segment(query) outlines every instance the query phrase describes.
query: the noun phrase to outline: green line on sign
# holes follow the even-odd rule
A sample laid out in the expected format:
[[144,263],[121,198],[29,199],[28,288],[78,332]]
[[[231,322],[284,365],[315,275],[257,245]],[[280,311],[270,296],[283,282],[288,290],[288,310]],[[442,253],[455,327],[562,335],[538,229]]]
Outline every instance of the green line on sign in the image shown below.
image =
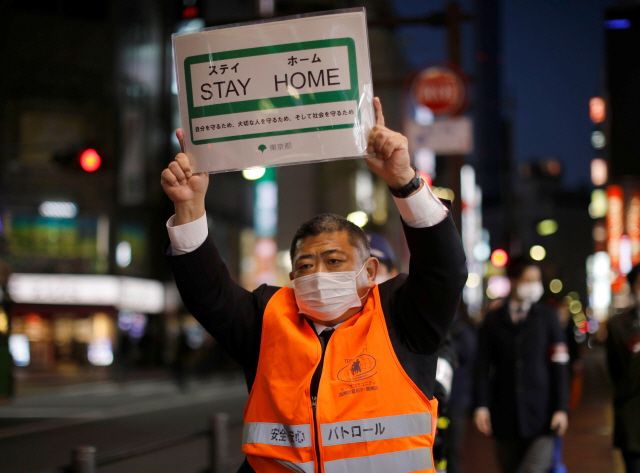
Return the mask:
[[[293,130],[287,130],[249,135],[234,136],[197,141],[193,141],[193,119],[256,111],[264,111],[282,108],[350,101],[356,101],[358,122],[360,115],[358,104],[359,92],[355,43],[352,38],[337,38],[331,39],[276,45],[239,50],[205,54],[187,57],[184,62],[184,67],[191,141],[195,144],[200,144],[239,140],[253,137],[271,136],[354,127],[354,123]],[[193,105],[193,92],[191,86],[191,66],[195,64],[229,59],[271,54],[333,47],[342,46],[347,46],[351,88],[347,90],[309,93],[295,96],[290,95],[202,106],[197,107]]]
[[312,132],[333,130],[349,128],[353,128],[355,125],[353,122],[348,124],[343,124],[320,127],[316,127],[299,129],[294,129],[271,132],[224,137],[205,140],[194,141],[193,143],[197,145],[211,143],[215,143],[229,141],[234,141],[246,139],[269,137],[282,135],[286,135]]

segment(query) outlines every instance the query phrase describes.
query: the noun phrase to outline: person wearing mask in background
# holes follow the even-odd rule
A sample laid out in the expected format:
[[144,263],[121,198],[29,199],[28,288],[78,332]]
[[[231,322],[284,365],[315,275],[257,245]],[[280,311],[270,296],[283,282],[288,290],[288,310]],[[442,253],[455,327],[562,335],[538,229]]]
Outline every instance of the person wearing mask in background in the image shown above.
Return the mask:
[[626,311],[610,318],[607,324],[608,335],[606,344],[608,364],[614,387],[614,445],[621,449],[625,463],[627,473],[640,473],[640,263],[628,273],[627,278],[634,301],[633,305]]
[[433,397],[438,350],[454,316],[467,275],[464,253],[449,207],[434,197],[411,164],[405,137],[386,128],[379,99],[375,98],[376,125],[369,135],[367,165],[386,181],[398,206],[411,255],[410,272],[377,286],[378,259],[370,256],[368,239],[359,227],[334,214],[321,214],[302,224],[294,236],[290,247],[292,288],[262,285],[250,293],[234,282],[208,234],[204,204],[209,175],[192,173],[187,156],[181,152],[163,173],[161,182],[177,213],[167,223],[171,243],[165,250],[185,306],[243,368],[250,393],[244,412],[243,452],[248,455],[239,472],[361,472],[398,473],[433,470],[432,447],[437,404]]
[[495,437],[498,460],[502,473],[546,473],[552,464],[554,441],[552,434],[563,436],[568,426],[568,353],[564,335],[556,313],[538,302],[544,292],[540,268],[531,260],[521,257],[513,260],[507,269],[511,287],[510,296],[502,306],[486,314],[478,333],[478,353],[474,372],[476,409],[474,413],[475,424],[483,434]]

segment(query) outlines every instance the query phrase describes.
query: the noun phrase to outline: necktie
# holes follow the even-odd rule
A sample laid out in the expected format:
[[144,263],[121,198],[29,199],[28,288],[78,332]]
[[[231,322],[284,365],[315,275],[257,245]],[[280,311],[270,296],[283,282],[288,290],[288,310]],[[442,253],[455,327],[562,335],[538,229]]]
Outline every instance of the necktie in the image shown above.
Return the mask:
[[313,375],[310,388],[310,393],[312,401],[313,406],[315,407],[317,396],[318,389],[323,367],[325,353],[328,342],[335,330],[327,328],[319,334],[319,338],[321,343],[322,349],[322,353],[320,362]]

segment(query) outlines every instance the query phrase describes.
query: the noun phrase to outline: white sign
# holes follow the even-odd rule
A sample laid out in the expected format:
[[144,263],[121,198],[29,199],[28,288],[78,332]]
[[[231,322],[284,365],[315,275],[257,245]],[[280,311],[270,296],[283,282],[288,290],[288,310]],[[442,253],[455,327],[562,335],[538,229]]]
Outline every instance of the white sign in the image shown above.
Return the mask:
[[407,121],[405,125],[405,132],[408,139],[410,149],[415,150],[421,148],[428,148],[440,155],[453,155],[470,153],[473,149],[473,132],[472,121],[466,117],[455,117],[436,121],[429,125],[420,125],[411,120]]
[[216,172],[243,169],[256,166],[270,166],[365,156],[368,135],[375,122],[372,100],[373,96],[365,11],[363,8],[275,21],[266,21],[232,27],[207,29],[173,36],[175,64],[178,81],[181,121],[185,134],[186,152],[196,172]]
[[164,287],[162,283],[154,280],[126,277],[91,275],[35,274],[25,274],[15,273],[9,276],[8,289],[13,301],[18,303],[97,306],[111,306],[123,310],[130,310],[147,313],[158,313],[164,311]]

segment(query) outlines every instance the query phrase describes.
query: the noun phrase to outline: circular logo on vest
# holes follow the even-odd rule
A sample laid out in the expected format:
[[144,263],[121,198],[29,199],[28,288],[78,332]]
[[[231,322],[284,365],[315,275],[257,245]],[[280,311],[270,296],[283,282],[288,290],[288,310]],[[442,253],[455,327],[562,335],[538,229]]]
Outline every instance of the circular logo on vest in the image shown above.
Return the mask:
[[337,378],[342,381],[349,382],[359,381],[360,380],[369,378],[375,375],[376,360],[373,356],[366,354],[361,354],[352,360],[338,372]]

